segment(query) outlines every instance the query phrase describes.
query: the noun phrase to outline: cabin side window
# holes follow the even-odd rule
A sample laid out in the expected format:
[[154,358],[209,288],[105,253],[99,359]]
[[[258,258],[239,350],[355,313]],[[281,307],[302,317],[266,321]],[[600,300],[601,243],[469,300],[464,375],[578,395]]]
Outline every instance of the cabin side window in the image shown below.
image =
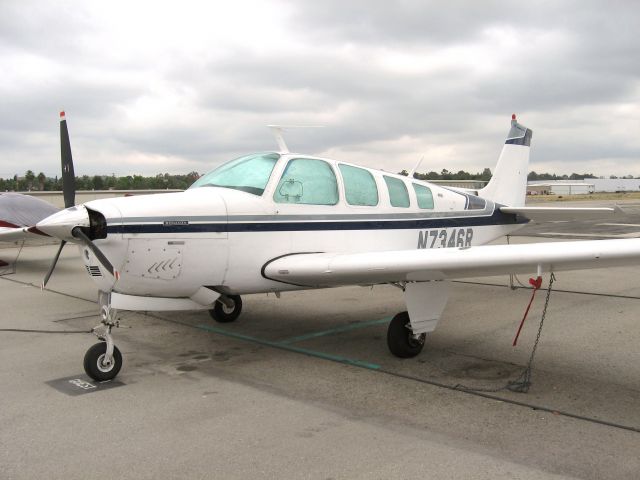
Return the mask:
[[332,168],[327,162],[315,159],[297,158],[289,161],[277,186],[274,195],[274,202],[279,203],[286,203],[320,205],[334,205],[338,203],[338,188],[336,176]]
[[358,206],[376,206],[379,200],[377,186],[373,175],[368,171],[364,169],[342,164],[339,167],[344,183],[346,200],[348,204]]
[[399,207],[408,208],[410,205],[409,195],[405,183],[401,180],[393,177],[383,176],[388,189],[390,200],[391,205],[394,207]]
[[432,194],[431,189],[425,186],[413,183],[413,187],[416,195],[418,206],[421,209],[433,209],[434,207],[433,195]]

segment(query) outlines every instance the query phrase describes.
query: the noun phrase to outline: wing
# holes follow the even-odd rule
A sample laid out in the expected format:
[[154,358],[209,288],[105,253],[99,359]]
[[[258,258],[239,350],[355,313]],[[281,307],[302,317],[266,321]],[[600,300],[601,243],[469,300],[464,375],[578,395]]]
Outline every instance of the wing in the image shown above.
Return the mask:
[[622,216],[626,215],[618,205],[613,207],[591,208],[575,208],[553,207],[500,207],[501,212],[511,214],[518,214],[536,222],[563,221],[569,221],[592,220]]
[[308,253],[296,254],[274,259],[263,267],[263,275],[269,279],[291,284],[314,287],[369,284],[463,278],[515,273],[536,273],[539,265],[543,271],[556,271],[598,268],[610,266],[626,266],[640,263],[640,239],[537,243],[516,245],[498,245],[456,248],[372,252],[360,253]]

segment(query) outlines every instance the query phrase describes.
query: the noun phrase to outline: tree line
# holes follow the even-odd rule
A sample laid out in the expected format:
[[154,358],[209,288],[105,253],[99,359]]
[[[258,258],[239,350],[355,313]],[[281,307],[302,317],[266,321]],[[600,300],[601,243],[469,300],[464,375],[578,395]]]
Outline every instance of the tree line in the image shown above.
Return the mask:
[[[197,172],[193,171],[185,175],[173,175],[166,173],[153,176],[132,175],[126,176],[103,176],[99,175],[91,176],[85,175],[76,177],[76,190],[135,190],[158,189],[186,189],[201,175]],[[29,169],[22,178],[16,175],[12,178],[6,179],[0,178],[0,191],[62,191],[62,179],[58,177],[47,177],[42,171],[37,175]]]
[[[444,168],[440,173],[433,171],[425,173],[414,173],[413,177],[420,180],[474,180],[489,181],[492,175],[490,168],[486,168],[481,172],[473,174],[462,170],[455,172],[451,172]],[[398,174],[408,176],[407,170],[403,170]]]

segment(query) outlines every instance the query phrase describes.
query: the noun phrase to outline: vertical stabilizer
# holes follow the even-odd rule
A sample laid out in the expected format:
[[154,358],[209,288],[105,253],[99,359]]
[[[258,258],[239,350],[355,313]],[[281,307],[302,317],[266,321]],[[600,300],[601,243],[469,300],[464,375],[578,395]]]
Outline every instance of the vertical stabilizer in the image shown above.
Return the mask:
[[479,191],[478,195],[502,205],[511,206],[524,206],[525,201],[532,130],[518,123],[514,113],[511,123],[511,127],[491,179],[487,186]]

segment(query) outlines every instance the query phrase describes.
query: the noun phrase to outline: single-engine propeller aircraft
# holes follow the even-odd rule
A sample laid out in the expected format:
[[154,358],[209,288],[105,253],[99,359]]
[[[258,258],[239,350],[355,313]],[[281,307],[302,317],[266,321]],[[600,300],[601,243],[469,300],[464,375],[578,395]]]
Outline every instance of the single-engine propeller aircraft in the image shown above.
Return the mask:
[[481,246],[525,225],[530,220],[585,219],[619,213],[619,208],[594,208],[578,209],[524,207],[532,131],[517,122],[515,114],[491,181],[475,194],[344,162],[289,152],[282,136],[278,136],[279,151],[252,154],[225,163],[200,178],[185,192],[97,200],[65,209],[37,223],[37,228],[65,242],[79,243],[86,270],[99,288],[102,322],[93,330],[101,341],[88,350],[83,361],[86,373],[95,380],[114,379],[122,365],[122,357],[112,338],[116,310],[151,311],[206,309],[217,322],[233,322],[242,310],[241,295],[351,285],[395,284],[403,290],[407,311],[396,314],[388,328],[387,343],[391,352],[398,357],[413,357],[422,350],[427,333],[434,330],[447,301],[450,279],[475,276],[594,268],[640,261],[640,239]]
[[24,244],[39,244],[49,236],[38,230],[34,225],[39,221],[58,211],[56,207],[43,200],[19,193],[8,192],[0,194],[0,242],[6,242],[20,245],[20,249],[14,258],[9,259],[4,251],[0,249],[0,276],[9,273],[14,273],[15,269],[5,271],[4,267],[14,266]]
[[[38,222],[59,211],[55,206],[43,200],[23,194],[9,192],[0,194],[0,242],[23,242],[27,244],[40,244],[43,239],[50,236],[35,227]],[[75,176],[66,121],[65,113],[61,111],[60,116],[63,195],[66,208],[74,205],[75,199]],[[0,259],[0,266],[3,266],[4,261]]]
[[54,213],[58,212],[59,209],[47,202],[31,196],[18,193],[8,192],[4,193],[0,193],[0,241],[12,242],[31,239],[41,239],[44,234],[35,228],[36,223],[48,217]]

